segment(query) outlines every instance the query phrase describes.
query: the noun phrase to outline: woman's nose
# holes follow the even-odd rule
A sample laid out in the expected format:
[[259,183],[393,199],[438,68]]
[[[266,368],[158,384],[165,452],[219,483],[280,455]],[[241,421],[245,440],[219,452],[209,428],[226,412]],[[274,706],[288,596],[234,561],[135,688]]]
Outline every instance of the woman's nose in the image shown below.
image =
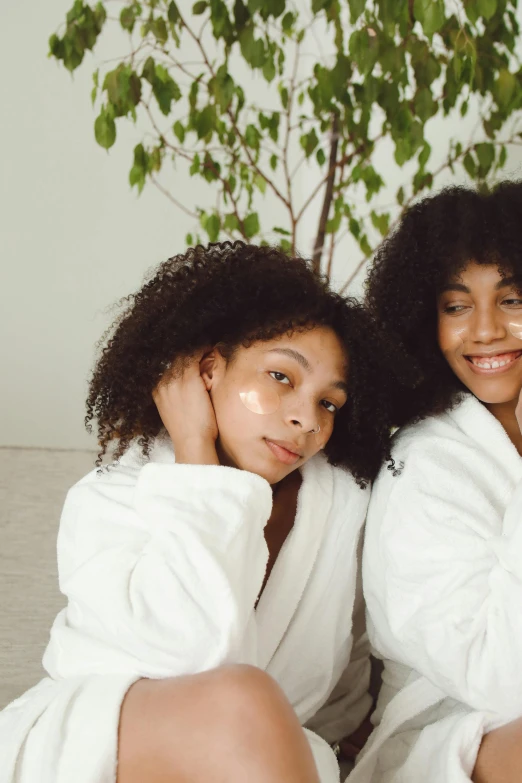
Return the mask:
[[287,412],[287,419],[293,426],[297,426],[305,432],[317,431],[320,424],[318,410],[315,401],[305,401],[297,402],[291,406]]
[[475,342],[479,342],[487,344],[495,340],[501,339],[506,336],[506,327],[502,315],[494,309],[485,308],[476,310],[473,317],[470,326],[470,336]]

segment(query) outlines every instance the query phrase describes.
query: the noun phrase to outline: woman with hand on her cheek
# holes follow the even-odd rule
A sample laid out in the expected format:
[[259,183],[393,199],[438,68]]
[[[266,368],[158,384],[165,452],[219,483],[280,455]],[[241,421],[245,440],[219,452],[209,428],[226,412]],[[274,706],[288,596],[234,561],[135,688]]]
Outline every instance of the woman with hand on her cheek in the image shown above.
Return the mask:
[[[0,766],[2,783],[208,783],[331,783],[340,777],[332,745],[356,729],[368,713],[368,655],[360,619],[361,597],[358,588],[358,549],[369,496],[367,486],[388,456],[392,380],[382,362],[396,363],[361,306],[334,294],[306,262],[271,248],[225,243],[192,249],[165,262],[133,298],[107,338],[90,385],[87,422],[97,420],[101,459],[111,448],[113,462],[83,478],[67,495],[58,542],[60,585],[69,602],[55,621],[43,663],[50,676],[0,714]],[[312,718],[316,733],[301,727]]]
[[402,426],[395,437],[392,454],[401,472],[394,477],[384,469],[374,485],[366,529],[363,576],[370,639],[376,653],[384,660],[383,686],[373,721],[378,725],[349,782],[455,783],[472,779],[476,783],[518,783],[522,778],[522,424],[520,399],[522,386],[522,183],[506,183],[487,194],[453,187],[410,207],[397,231],[384,242],[368,275],[368,306],[387,332],[403,346],[405,356],[418,377],[416,389],[400,391],[396,401],[395,423]]

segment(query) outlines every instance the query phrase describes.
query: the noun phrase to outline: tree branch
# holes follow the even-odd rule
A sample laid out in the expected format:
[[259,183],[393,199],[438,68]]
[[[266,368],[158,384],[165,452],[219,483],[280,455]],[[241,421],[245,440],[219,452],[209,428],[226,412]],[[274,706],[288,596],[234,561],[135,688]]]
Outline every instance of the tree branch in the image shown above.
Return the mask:
[[320,271],[322,255],[328,217],[333,197],[334,185],[337,161],[337,155],[339,140],[339,120],[338,115],[334,115],[332,125],[328,171],[326,186],[322,209],[317,232],[312,259],[313,267],[316,271]]

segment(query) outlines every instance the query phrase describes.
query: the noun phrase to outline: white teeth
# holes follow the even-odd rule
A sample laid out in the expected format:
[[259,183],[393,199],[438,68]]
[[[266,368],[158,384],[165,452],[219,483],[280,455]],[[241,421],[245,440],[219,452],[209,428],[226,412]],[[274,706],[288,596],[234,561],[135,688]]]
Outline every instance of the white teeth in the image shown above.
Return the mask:
[[488,361],[480,361],[471,357],[471,362],[480,368],[487,369],[496,369],[505,366],[509,364],[514,360],[504,360],[496,361],[498,360]]

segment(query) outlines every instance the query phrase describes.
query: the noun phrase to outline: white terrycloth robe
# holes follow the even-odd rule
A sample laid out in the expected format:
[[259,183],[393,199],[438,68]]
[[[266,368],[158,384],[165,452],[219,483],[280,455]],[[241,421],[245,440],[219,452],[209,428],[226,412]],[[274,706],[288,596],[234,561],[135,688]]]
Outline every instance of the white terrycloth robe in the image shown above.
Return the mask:
[[[136,447],[106,473],[91,472],[69,491],[62,516],[58,542],[59,584],[69,603],[55,621],[43,664],[50,676],[0,713],[0,783],[114,783],[117,763],[117,733],[121,703],[129,686],[139,678],[164,678],[205,671],[226,663],[248,663],[264,669],[280,684],[303,724],[315,715],[314,724],[331,743],[356,728],[371,706],[367,690],[369,670],[365,634],[355,641],[352,626],[357,580],[357,552],[369,494],[359,488],[348,472],[331,467],[321,454],[304,465],[295,523],[279,555],[256,609],[269,557],[263,529],[271,514],[272,494],[269,484],[257,475],[225,467],[176,465],[170,442],[158,440],[147,463]],[[306,728],[322,783],[339,781],[336,757],[326,741]],[[331,702],[317,714],[341,678]]]
[[392,456],[403,465],[401,475],[395,477],[384,467],[374,486],[366,528],[363,576],[370,642],[386,666],[375,720],[380,721],[348,781],[352,783],[461,783],[470,779],[483,734],[522,715],[522,460],[501,425],[475,397],[468,395],[454,410],[408,427],[397,434]]

